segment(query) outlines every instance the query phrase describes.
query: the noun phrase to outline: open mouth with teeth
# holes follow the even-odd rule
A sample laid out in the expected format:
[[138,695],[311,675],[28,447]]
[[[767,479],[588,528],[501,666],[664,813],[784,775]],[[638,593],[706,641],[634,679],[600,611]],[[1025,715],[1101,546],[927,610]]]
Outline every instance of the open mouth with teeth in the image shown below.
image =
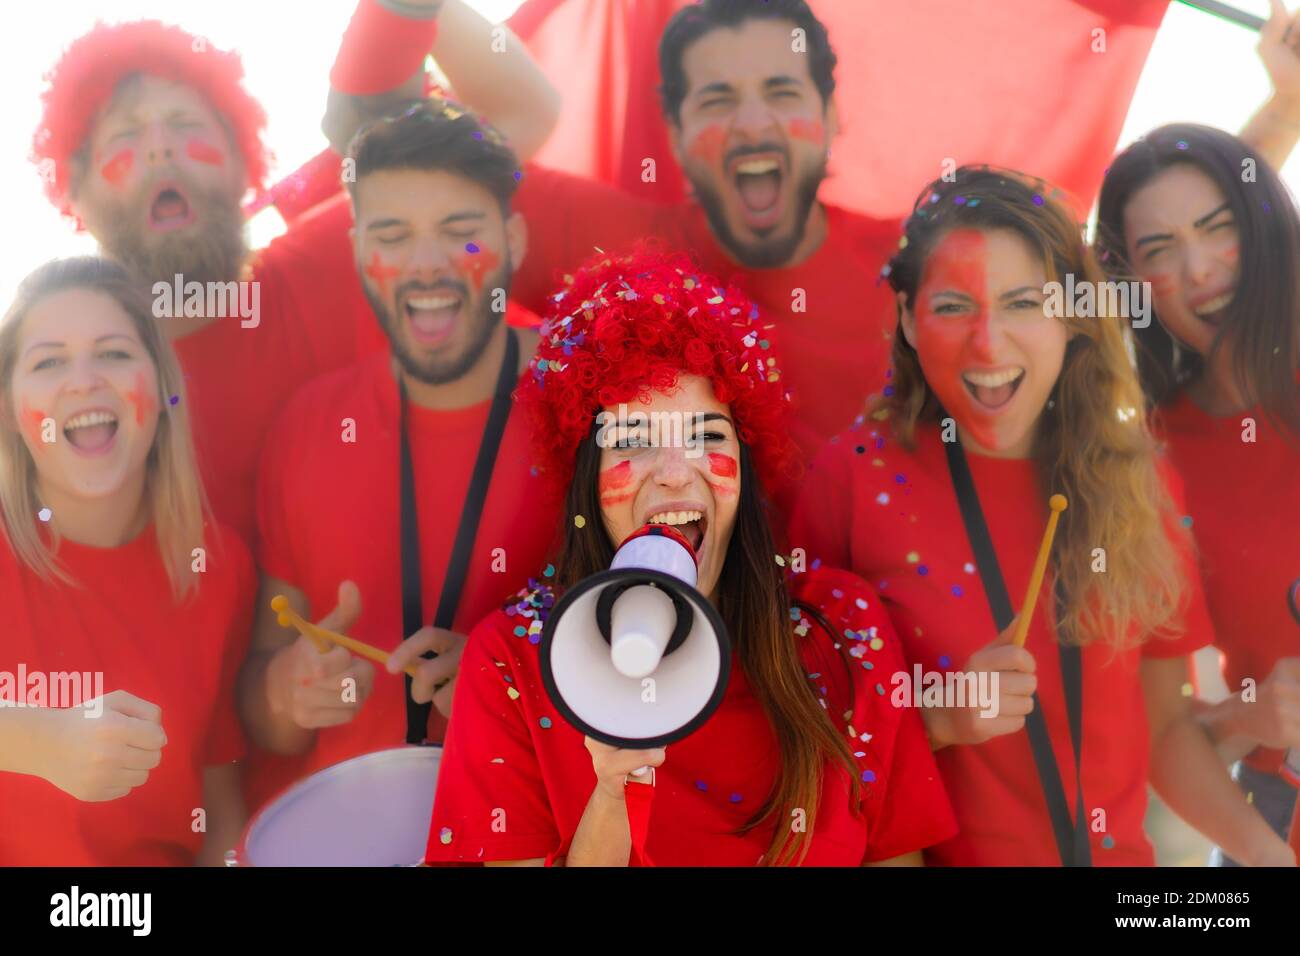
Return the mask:
[[453,331],[464,301],[460,294],[447,290],[440,290],[436,292],[417,291],[404,294],[401,298],[400,309],[405,318],[413,339],[418,344],[425,347],[431,347],[439,345],[448,339]]
[[978,404],[990,410],[1000,409],[1010,402],[1023,381],[1025,370],[1019,367],[1001,370],[968,370],[962,373],[963,385]]
[[774,156],[749,156],[736,161],[731,166],[732,180],[741,202],[742,214],[751,228],[765,228],[775,224],[781,213],[781,189],[784,173],[783,163]]
[[1200,320],[1214,326],[1219,325],[1226,317],[1228,309],[1235,297],[1235,290],[1230,290],[1225,293],[1194,307],[1192,311]]
[[108,410],[92,410],[80,413],[68,419],[63,428],[63,433],[69,444],[80,453],[91,455],[103,454],[109,450],[118,431],[118,417]]
[[149,206],[149,223],[152,228],[159,231],[169,231],[187,226],[195,220],[192,207],[184,193],[175,185],[165,185],[156,192]]
[[701,551],[704,541],[704,535],[707,528],[707,519],[702,511],[692,510],[690,511],[674,511],[656,512],[647,519],[647,524],[658,524],[672,527],[684,536],[695,552],[697,559],[701,556]]

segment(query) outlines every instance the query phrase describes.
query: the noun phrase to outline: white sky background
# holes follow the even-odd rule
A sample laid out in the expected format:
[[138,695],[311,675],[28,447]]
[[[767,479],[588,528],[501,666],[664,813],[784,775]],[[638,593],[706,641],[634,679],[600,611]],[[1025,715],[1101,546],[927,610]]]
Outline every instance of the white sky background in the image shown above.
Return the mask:
[[[278,159],[273,175],[287,173],[325,145],[319,130],[329,68],[356,0],[59,0],[29,9],[20,26],[0,32],[0,89],[8,90],[5,120],[0,129],[0,179],[5,226],[0,232],[0,310],[7,305],[21,277],[48,258],[95,251],[92,239],[74,232],[45,199],[33,165],[27,159],[31,134],[37,122],[41,77],[71,40],[88,30],[96,19],[123,20],[151,17],[174,22],[222,47],[239,49],[245,65],[248,87],[264,106],[269,116],[269,142]],[[1268,94],[1268,79],[1254,51],[1257,34],[1172,2],[1139,85],[1120,143],[1124,145],[1154,126],[1173,121],[1197,121],[1236,132]],[[502,20],[518,7],[520,0],[471,0],[489,19]],[[1293,158],[1283,173],[1293,193],[1300,193],[1300,159]],[[1237,7],[1267,16],[1268,0],[1232,0]],[[952,0],[956,2],[997,2],[993,0]]]

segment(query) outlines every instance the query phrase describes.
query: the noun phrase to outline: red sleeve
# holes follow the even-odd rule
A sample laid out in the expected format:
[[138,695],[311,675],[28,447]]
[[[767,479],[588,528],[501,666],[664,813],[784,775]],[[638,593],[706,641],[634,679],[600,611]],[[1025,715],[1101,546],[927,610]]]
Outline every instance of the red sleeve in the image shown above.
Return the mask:
[[850,538],[852,523],[852,498],[850,461],[844,452],[848,440],[842,435],[838,441],[824,446],[806,472],[790,524],[789,541],[791,548],[804,548],[810,568],[817,561],[824,565],[840,568],[852,567]]
[[297,418],[298,401],[291,400],[269,432],[262,448],[257,484],[257,566],[264,574],[290,584],[303,580],[293,548],[291,502],[294,497],[294,482],[292,464],[298,452],[296,437],[299,430],[292,426]]
[[353,224],[349,196],[340,194],[317,205],[294,221],[289,229],[257,254],[255,272],[262,281],[264,321],[291,322],[296,334],[303,338],[299,347],[309,350],[317,375],[337,368],[387,345],[361,286],[349,232]]
[[622,251],[639,239],[663,234],[676,218],[679,208],[641,199],[615,187],[527,163],[512,208],[525,217],[529,236],[527,252],[512,277],[511,295],[532,311],[544,316],[546,297],[562,286],[564,274],[571,273],[600,248],[609,252]]
[[330,87],[344,94],[360,96],[377,95],[399,87],[421,69],[425,57],[430,51],[437,33],[436,14],[419,18],[413,9],[407,8],[406,14],[399,14],[376,0],[361,0],[344,34],[338,54],[330,73]]
[[[795,576],[794,596],[819,608],[848,646],[853,694],[852,718],[847,727],[860,769],[864,811],[869,819],[869,839],[863,863],[886,860],[940,843],[957,834],[957,824],[917,710],[892,704],[893,674],[908,672],[900,642],[878,596],[868,583],[850,572],[826,567]],[[828,711],[838,726],[845,722],[835,712],[839,707],[829,706]]]
[[205,766],[220,766],[242,758],[246,753],[247,745],[235,706],[235,684],[250,642],[257,581],[251,558],[241,539],[235,533],[222,530],[220,546],[212,551],[209,559],[228,564],[235,581],[231,590],[233,601],[229,614],[229,623],[219,660],[221,673],[216,707],[205,745],[203,762]]
[[453,701],[453,714],[442,757],[426,858],[429,863],[470,863],[547,858],[561,845],[537,756],[519,694],[535,692],[533,680],[507,641],[508,618],[497,610],[471,631],[460,665]]
[[1142,656],[1149,658],[1171,658],[1187,655],[1213,643],[1215,639],[1214,628],[1203,589],[1192,530],[1182,522],[1187,512],[1182,479],[1173,464],[1162,456],[1158,460],[1158,471],[1172,504],[1172,513],[1167,517],[1166,528],[1175,548],[1184,583],[1184,594],[1180,613],[1182,633],[1173,638],[1157,636],[1150,637],[1142,646]]

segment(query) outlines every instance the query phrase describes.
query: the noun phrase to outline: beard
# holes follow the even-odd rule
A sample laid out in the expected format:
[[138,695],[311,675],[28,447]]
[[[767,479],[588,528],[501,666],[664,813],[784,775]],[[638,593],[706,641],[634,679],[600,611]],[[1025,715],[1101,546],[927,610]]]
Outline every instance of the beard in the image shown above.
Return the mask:
[[178,273],[187,282],[225,282],[238,279],[247,253],[243,232],[245,221],[237,196],[227,189],[215,188],[204,190],[178,170],[168,170],[166,179],[179,185],[195,216],[195,226],[177,232],[154,234],[147,228],[149,198],[163,176],[156,176],[141,185],[134,195],[122,200],[105,199],[101,205],[95,236],[104,252],[144,282],[171,281]]
[[822,181],[826,174],[826,162],[824,158],[796,180],[793,227],[787,236],[776,235],[763,238],[755,242],[744,242],[735,235],[728,221],[720,191],[706,176],[693,176],[686,170],[698,200],[705,213],[711,229],[718,241],[739,263],[748,268],[775,268],[783,265],[790,260],[805,237],[809,215]]
[[[362,281],[363,290],[382,329],[389,341],[392,353],[405,373],[417,381],[430,385],[440,385],[459,380],[478,364],[504,315],[491,308],[492,296],[487,291],[500,288],[507,297],[512,273],[512,263],[508,250],[502,265],[494,274],[486,276],[478,298],[471,298],[466,283],[448,278],[432,284],[409,282],[395,288],[392,301],[397,304],[406,292],[454,292],[462,297],[468,334],[466,343],[457,354],[445,357],[439,356],[422,361],[413,352],[402,335],[403,321],[373,289],[368,281]],[[362,274],[362,265],[358,263],[358,272]]]

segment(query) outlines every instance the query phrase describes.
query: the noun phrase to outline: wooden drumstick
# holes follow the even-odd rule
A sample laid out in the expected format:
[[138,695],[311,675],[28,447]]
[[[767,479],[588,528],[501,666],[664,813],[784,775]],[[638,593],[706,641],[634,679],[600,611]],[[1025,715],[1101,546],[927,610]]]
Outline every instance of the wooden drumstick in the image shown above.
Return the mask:
[[[276,612],[279,625],[286,628],[292,626],[315,643],[322,653],[328,651],[331,643],[344,647],[357,656],[365,657],[379,664],[386,664],[390,655],[368,644],[349,637],[320,627],[304,619],[294,611],[285,595],[276,595],[270,602],[271,609]],[[403,670],[414,679],[418,672],[416,664],[410,664]]]
[[1068,504],[1066,497],[1055,493],[1049,500],[1050,514],[1047,525],[1033,569],[1028,589],[1016,627],[1013,638],[1015,646],[1024,646],[1027,636],[1028,628],[1034,612],[1037,599],[1045,573],[1060,513],[1065,510]]

